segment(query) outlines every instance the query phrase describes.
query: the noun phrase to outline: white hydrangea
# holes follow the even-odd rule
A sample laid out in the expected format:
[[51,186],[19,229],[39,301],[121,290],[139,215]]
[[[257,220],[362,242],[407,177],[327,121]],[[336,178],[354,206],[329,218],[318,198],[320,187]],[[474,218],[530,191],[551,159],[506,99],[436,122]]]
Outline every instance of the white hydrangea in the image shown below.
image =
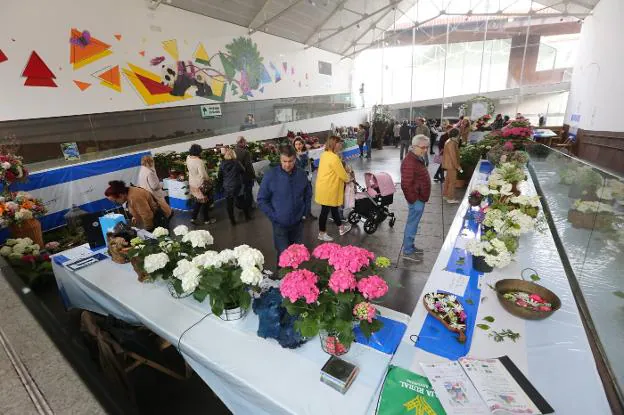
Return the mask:
[[233,249],[226,249],[224,250],[223,250],[219,253],[219,257],[222,263],[224,264],[228,263],[233,262],[236,260],[236,255]]
[[511,203],[519,205],[523,205],[526,206],[526,205],[534,207],[539,207],[540,203],[540,199],[538,195],[529,196],[527,195],[521,195],[519,196],[515,196],[510,199]]
[[194,264],[190,261],[186,259],[183,259],[179,261],[178,260],[176,268],[173,271],[173,276],[181,281],[184,293],[190,293],[194,291],[199,284],[201,273],[200,269]]
[[503,212],[497,209],[489,209],[486,213],[483,222],[484,225],[490,227],[495,227],[496,224],[503,220]]
[[4,257],[8,257],[12,252],[12,248],[9,246],[2,246],[4,247],[0,248],[0,255],[2,255]]
[[184,235],[182,242],[190,242],[192,247],[197,248],[204,248],[209,245],[213,244],[214,240],[212,236],[209,231],[205,230],[195,230],[191,231]]
[[218,252],[214,251],[207,251],[196,257],[191,261],[196,265],[200,267],[204,267],[206,268],[211,267],[218,268],[222,266],[221,258]]
[[28,220],[33,218],[33,214],[32,211],[26,209],[20,208],[15,214],[15,219],[19,221],[20,220]]
[[161,227],[156,227],[158,228],[155,228],[153,232],[152,231],[153,236],[157,238],[167,236],[169,235],[169,230],[165,228]]
[[239,266],[244,269],[246,268],[255,267],[262,269],[264,262],[264,257],[260,251],[256,249],[245,246],[242,250],[240,246],[234,249],[234,253],[237,257],[237,261]]
[[472,190],[472,191],[476,191],[480,193],[481,195],[486,196],[491,192],[488,186],[484,184],[479,184],[475,186],[474,186]]
[[502,184],[499,190],[500,194],[504,196],[508,196],[513,194],[512,191],[512,184],[506,182]]
[[13,246],[17,244],[18,242],[18,240],[16,239],[11,239],[11,238],[6,240],[5,245],[9,246]]
[[186,235],[189,231],[188,227],[185,225],[180,225],[175,228],[174,229],[173,231],[176,236],[182,236]]
[[22,244],[16,244],[18,245],[14,245],[12,249],[13,253],[16,254],[22,255],[25,253],[27,246]]
[[146,272],[150,274],[156,271],[165,267],[169,261],[169,256],[165,253],[155,253],[157,254],[152,254],[145,257],[143,266]]
[[173,242],[169,240],[164,240],[159,243],[159,248],[163,251],[167,253],[170,253],[172,250],[173,246]]
[[263,278],[262,273],[258,268],[254,267],[250,267],[248,268],[243,268],[240,278],[243,283],[250,285],[259,285]]
[[1,165],[4,170],[7,170],[11,168],[11,164],[10,163],[5,161]]

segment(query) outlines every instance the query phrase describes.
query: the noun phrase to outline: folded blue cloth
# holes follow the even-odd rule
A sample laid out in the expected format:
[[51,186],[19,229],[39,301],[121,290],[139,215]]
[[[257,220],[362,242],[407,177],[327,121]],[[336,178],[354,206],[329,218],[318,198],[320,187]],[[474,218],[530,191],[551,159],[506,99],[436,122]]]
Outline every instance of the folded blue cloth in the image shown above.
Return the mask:
[[356,342],[373,348],[387,354],[394,354],[407,328],[406,324],[379,315],[378,319],[383,323],[383,327],[378,332],[372,333],[369,339],[366,338],[359,327],[354,328],[354,333],[356,338]]

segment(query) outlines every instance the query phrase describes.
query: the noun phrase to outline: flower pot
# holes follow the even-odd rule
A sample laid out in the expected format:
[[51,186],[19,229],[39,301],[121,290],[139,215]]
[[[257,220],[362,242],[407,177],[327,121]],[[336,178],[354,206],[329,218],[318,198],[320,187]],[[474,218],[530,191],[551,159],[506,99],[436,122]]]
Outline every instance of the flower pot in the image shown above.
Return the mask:
[[24,221],[20,225],[14,224],[9,227],[11,235],[15,238],[30,238],[34,243],[39,245],[42,250],[44,247],[44,243],[42,233],[41,223],[36,219],[32,218]]
[[138,282],[142,282],[146,281],[150,279],[149,274],[143,270],[140,264],[140,259],[136,257],[132,257],[130,261],[132,266],[134,270],[138,276]]
[[521,191],[518,188],[518,182],[513,182],[512,185],[512,190],[511,188],[512,193],[516,196],[520,196],[521,195]]
[[243,309],[240,307],[233,307],[235,308],[224,309],[223,313],[218,317],[222,319],[222,320],[227,321],[232,321],[239,320],[245,317],[249,309]]
[[348,352],[350,348],[350,344],[348,345],[343,344],[339,339],[337,333],[325,330],[320,330],[319,333],[321,344],[323,351],[331,355],[338,356],[344,355]]
[[493,271],[493,267],[487,264],[484,257],[480,256],[473,256],[472,259],[472,263],[473,269],[479,272],[484,273],[492,272]]

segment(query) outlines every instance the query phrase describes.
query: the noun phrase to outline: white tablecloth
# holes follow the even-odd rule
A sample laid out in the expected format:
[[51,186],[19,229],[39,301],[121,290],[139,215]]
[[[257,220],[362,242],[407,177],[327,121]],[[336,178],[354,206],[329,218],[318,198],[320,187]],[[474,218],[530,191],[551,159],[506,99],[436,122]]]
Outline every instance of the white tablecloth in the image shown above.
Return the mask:
[[[210,313],[208,301],[200,304],[191,297],[176,299],[170,295],[165,282],[140,283],[130,264],[121,265],[105,260],[99,263],[75,272],[55,263],[53,265],[58,284],[69,302],[69,307],[81,308],[103,314],[110,314],[130,323],[142,324],[176,346],[183,333],[180,349],[184,358],[230,409],[234,414],[369,414],[376,405],[375,397],[382,382],[391,356],[366,346],[354,343],[344,359],[358,365],[360,372],[348,392],[343,395],[320,382],[320,369],[330,356],[322,351],[318,336],[298,349],[284,349],[274,340],[261,338],[256,335],[258,318],[251,310],[243,321],[225,322]],[[382,315],[407,323],[408,316],[380,307]],[[63,254],[71,255],[70,251]]]
[[[484,323],[483,316],[493,316],[497,320],[489,325],[498,329],[510,329],[522,335],[515,344],[509,340],[496,344],[483,329],[475,328],[469,356],[479,358],[496,357],[508,355],[552,406],[558,414],[609,414],[610,410],[580,316],[550,230],[546,230],[545,234],[534,233],[522,236],[516,261],[503,269],[496,269],[491,273],[486,274],[481,286],[481,298],[487,297],[480,304],[476,323]],[[494,291],[486,285],[507,278],[520,278],[520,271],[527,267],[535,268],[542,279],[538,283],[556,293],[562,301],[562,307],[549,318],[539,321],[522,320],[513,316],[503,309]],[[442,271],[446,267],[457,237],[463,225],[463,219],[468,206],[467,191],[418,303],[412,315],[405,335],[393,360],[393,364],[423,375],[420,363],[446,361],[446,359],[416,348],[409,335],[419,334],[427,314],[421,300],[424,294],[435,291],[444,284]],[[469,188],[484,178],[477,167]],[[523,184],[522,190],[534,195],[535,189],[531,181]]]

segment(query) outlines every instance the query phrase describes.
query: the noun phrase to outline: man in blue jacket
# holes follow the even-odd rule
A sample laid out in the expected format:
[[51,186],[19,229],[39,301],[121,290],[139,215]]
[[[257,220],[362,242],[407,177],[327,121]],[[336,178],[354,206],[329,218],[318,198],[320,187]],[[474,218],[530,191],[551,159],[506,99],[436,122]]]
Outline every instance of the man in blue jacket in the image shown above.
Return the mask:
[[290,244],[302,243],[303,231],[303,219],[307,212],[307,208],[311,202],[312,194],[312,189],[305,171],[296,167],[296,154],[293,146],[281,146],[280,151],[280,165],[273,168],[266,173],[262,180],[257,200],[259,208],[263,211],[272,222],[274,243],[278,257]]

